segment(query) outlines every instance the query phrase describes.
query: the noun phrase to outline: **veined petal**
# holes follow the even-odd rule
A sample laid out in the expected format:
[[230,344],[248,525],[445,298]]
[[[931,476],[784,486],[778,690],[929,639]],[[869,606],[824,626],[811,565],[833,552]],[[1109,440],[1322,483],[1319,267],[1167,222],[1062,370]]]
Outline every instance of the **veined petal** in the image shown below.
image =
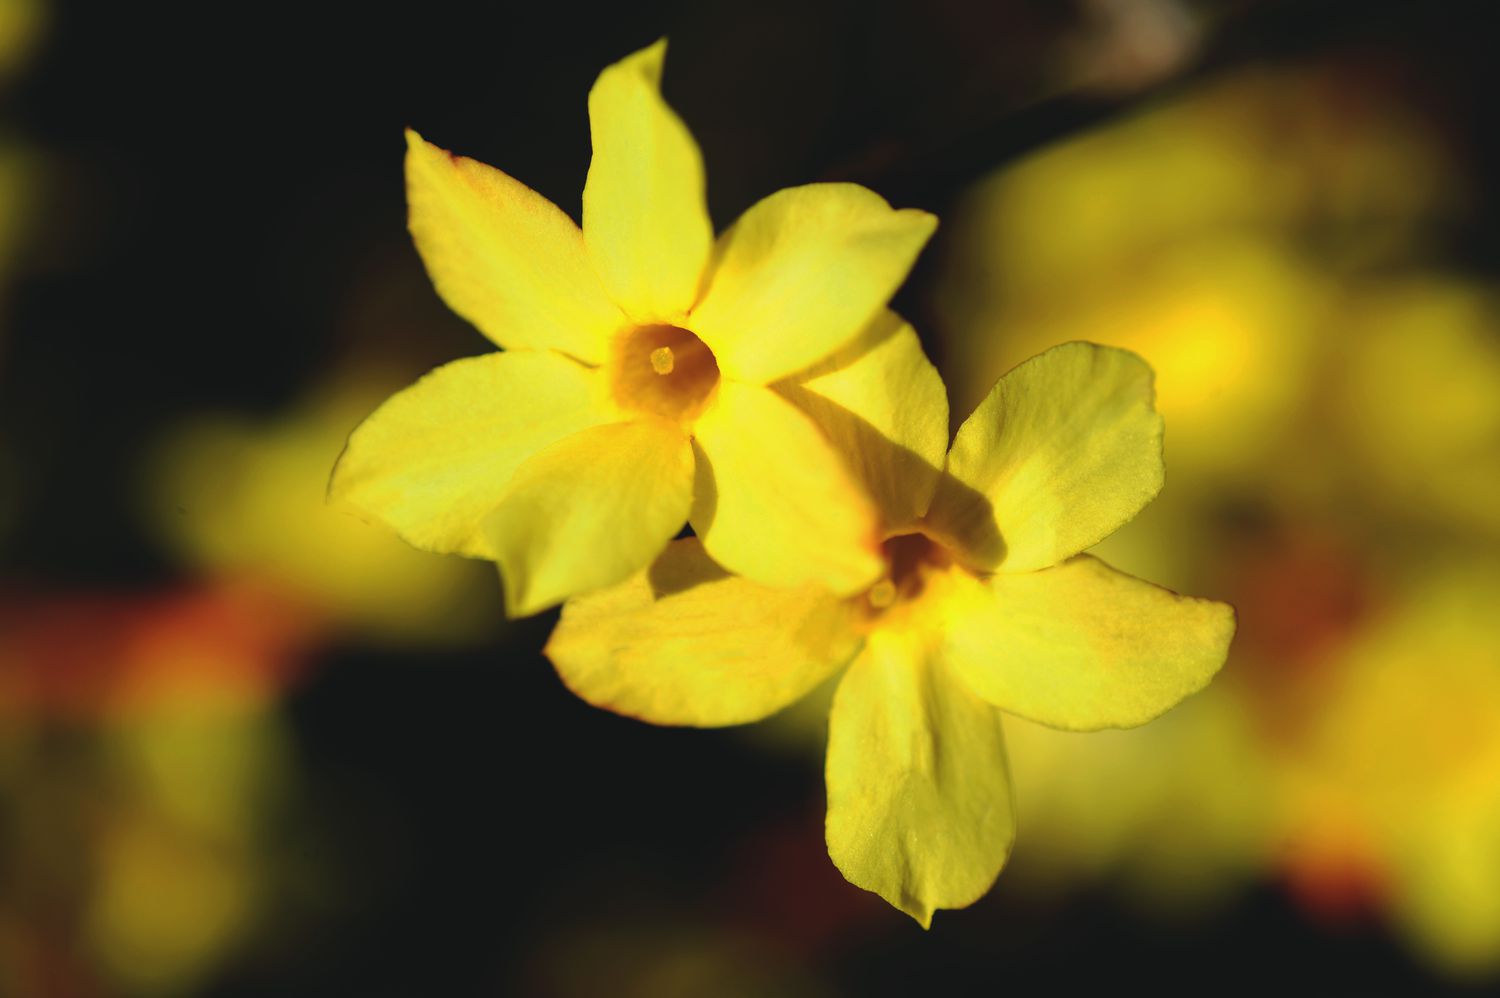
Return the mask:
[[969,587],[950,610],[945,654],[957,673],[979,697],[1001,709],[1055,728],[1085,730],[1142,725],[1205,686],[1224,663],[1235,628],[1234,610],[1227,604],[1180,595],[1120,572],[1086,554],[1039,573],[997,575]]
[[1067,343],[1033,357],[1004,376],[957,433],[928,519],[957,546],[972,568],[1024,573],[1054,565],[1097,543],[1132,518],[1157,495],[1163,485],[1162,420],[1153,407],[1152,369],[1133,352],[1086,343]]
[[826,775],[828,795],[826,834],[830,857],[849,881],[881,896],[928,927],[935,909],[967,906],[988,891],[1006,861],[1015,837],[1016,820],[1000,715],[949,673],[920,636],[878,629],[838,686],[830,715]]
[[851,625],[847,603],[818,588],[772,589],[729,574],[708,558],[696,537],[673,542],[653,565],[619,586],[569,600],[545,650],[567,687],[588,703],[656,724],[716,726],[760,720],[801,698],[853,655],[861,641]]
[[593,427],[559,441],[520,465],[496,510],[484,522],[485,541],[492,557],[500,563],[508,614],[515,617],[536,613],[567,598],[620,582],[652,561],[684,525],[692,499],[693,455],[689,440],[676,425],[652,416],[642,419]]
[[728,377],[759,384],[795,374],[819,362],[849,342],[888,303],[937,225],[935,216],[915,209],[893,210],[883,198],[861,186],[845,183],[821,183],[780,190],[754,205],[717,241],[707,291],[690,316],[690,326],[715,352],[721,371]]
[[410,230],[437,291],[454,311],[475,325],[487,337],[504,348],[553,348],[594,364],[603,360],[608,337],[625,323],[624,317],[610,301],[588,261],[579,227],[563,212],[540,195],[493,167],[446,152],[408,129],[406,169]]
[[926,514],[943,467],[948,441],[948,407],[945,387],[935,367],[927,360],[914,329],[893,312],[883,310],[852,344],[798,378],[776,384],[775,389],[811,416],[845,458],[880,510],[886,533],[909,527]]
[[706,205],[704,169],[700,152],[690,132],[661,96],[660,83],[667,41],[663,39],[602,70],[588,97],[593,155],[583,195],[583,227],[589,255],[609,294],[635,321],[678,323],[695,302],[712,246],[713,232]]
[[558,440],[610,418],[597,372],[552,351],[495,352],[443,365],[389,399],[353,431],[332,475],[330,499],[343,501],[389,525],[414,546],[439,552],[486,556],[480,524],[500,502],[515,470],[532,455]]
[[700,455],[691,522],[709,555],[729,570],[766,585],[784,587],[820,583],[841,596],[857,592],[872,583],[881,573],[875,510],[832,447],[809,418],[769,388],[723,380],[716,400],[693,427]]

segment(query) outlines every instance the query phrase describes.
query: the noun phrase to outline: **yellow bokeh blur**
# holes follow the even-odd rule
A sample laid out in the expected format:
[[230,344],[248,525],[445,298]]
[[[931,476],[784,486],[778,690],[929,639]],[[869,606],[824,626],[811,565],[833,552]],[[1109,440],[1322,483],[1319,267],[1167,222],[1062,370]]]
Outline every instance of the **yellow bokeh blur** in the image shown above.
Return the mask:
[[44,30],[48,3],[44,0],[0,0],[0,87],[4,84],[11,75],[23,66],[34,50]]
[[1122,120],[1048,148],[980,182],[962,202],[940,280],[940,352],[959,420],[1001,372],[1051,344],[1082,338],[1135,350],[1153,364],[1166,431],[1167,485],[1156,503],[1097,550],[1122,569],[1238,604],[1241,631],[1230,664],[1215,685],[1147,729],[1085,739],[1012,724],[1012,756],[1025,828],[1014,866],[1019,883],[1047,891],[1113,878],[1135,902],[1193,910],[1268,877],[1281,879],[1315,917],[1336,919],[1375,909],[1438,966],[1463,974],[1500,966],[1500,633],[1500,530],[1500,324],[1494,288],[1432,266],[1432,248],[1466,189],[1434,129],[1390,91],[1370,92],[1356,67],[1317,67],[1262,67],[1211,80]]
[[[1254,735],[1234,699],[1213,687],[1143,728],[1082,735],[1054,730],[1014,719],[1006,727],[1023,829],[1010,875],[1019,891],[1054,893],[1093,883],[1115,881],[1134,899],[1171,915],[1231,898],[1236,890],[1253,881],[1266,862],[1269,817],[1263,807],[1270,773],[1256,751]],[[1225,773],[1237,774],[1226,784]]]
[[1500,338],[1500,291],[1449,274],[1417,273],[1394,280],[1377,280],[1355,290],[1342,313],[1347,334],[1338,377],[1330,379],[1330,418],[1358,489],[1385,515],[1415,519],[1431,529],[1450,533],[1472,531],[1500,539]]
[[287,750],[274,716],[258,712],[225,716],[163,709],[120,725],[109,737],[120,807],[109,812],[97,840],[99,877],[85,917],[87,937],[105,971],[135,994],[176,994],[220,962],[266,912],[268,897],[263,856],[266,819],[289,778]]
[[[1206,689],[1140,729],[1074,734],[1004,719],[1020,835],[995,889],[927,935],[844,881],[828,860],[821,774],[835,682],[735,734],[642,730],[574,703],[538,656],[548,619],[508,629],[492,563],[423,553],[325,499],[330,469],[360,420],[438,362],[488,347],[434,292],[404,227],[400,124],[492,157],[576,216],[587,132],[580,100],[599,56],[629,52],[661,26],[631,10],[548,45],[512,46],[501,70],[452,43],[484,22],[415,8],[361,21],[361,45],[325,47],[316,16],[296,30],[248,16],[234,38],[277,72],[247,74],[224,42],[151,49],[151,17],[0,0],[0,373],[10,379],[0,424],[0,552],[21,555],[0,576],[0,995],[158,996],[325,987],[386,974],[440,991],[461,976],[551,995],[866,994],[918,967],[929,991],[980,966],[1014,987],[1089,949],[1172,955],[1179,980],[1224,954],[1306,942],[1321,970],[1500,981],[1500,302],[1482,166],[1495,154],[1461,19],[1402,35],[1404,13],[1186,0],[1087,0],[1077,5],[883,5],[852,35],[815,4],[788,34],[779,8],[665,18],[675,46],[665,91],[701,135],[719,223],[779,178],[857,179],[899,203],[941,208],[941,227],[899,298],[947,382],[954,427],[1015,364],[1071,339],[1127,348],[1150,362],[1165,428],[1165,490],[1093,553],[1133,575],[1235,605],[1240,629],[1228,664]],[[772,39],[788,65],[755,89],[708,71],[762,67]],[[220,367],[211,342],[265,352]],[[967,153],[1023,148],[1021,159],[974,164]],[[517,66],[536,84],[514,100]]]
[[[1332,664],[1338,680],[1313,718],[1304,749],[1279,774],[1286,785],[1285,839],[1291,854],[1335,850],[1319,836],[1341,824],[1358,836],[1356,855],[1365,860],[1364,876],[1404,928],[1439,958],[1460,971],[1500,969],[1500,723],[1500,643],[1496,642],[1495,608],[1500,605],[1500,566],[1464,555],[1403,578],[1388,610],[1354,636]],[[1341,820],[1326,821],[1330,811]]]
[[144,508],[154,527],[187,564],[208,575],[246,578],[276,588],[336,626],[387,639],[468,641],[493,630],[499,624],[498,581],[489,563],[438,556],[413,549],[383,527],[365,522],[353,511],[326,501],[328,473],[350,430],[401,382],[402,375],[371,366],[338,371],[304,403],[270,420],[208,415],[187,421],[162,440],[147,469]]

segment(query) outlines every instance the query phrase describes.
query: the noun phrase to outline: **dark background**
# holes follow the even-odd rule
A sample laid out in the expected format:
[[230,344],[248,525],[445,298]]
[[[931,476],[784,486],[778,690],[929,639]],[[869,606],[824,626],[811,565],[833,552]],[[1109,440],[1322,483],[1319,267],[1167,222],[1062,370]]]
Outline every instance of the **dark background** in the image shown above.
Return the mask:
[[[1084,18],[1067,3],[770,2],[754,4],[416,4],[403,8],[272,3],[169,9],[155,5],[56,4],[39,51],[4,99],[9,128],[46,152],[27,247],[15,264],[0,355],[0,419],[20,468],[16,521],[3,548],[5,585],[37,592],[172,585],[181,572],[142,530],[132,502],[136,464],[149,439],[184,412],[210,407],[271,414],[338,358],[367,346],[344,316],[352,288],[389,274],[378,308],[417,369],[487,346],[430,291],[404,230],[402,127],[507,171],[576,215],[589,157],[585,94],[599,68],[666,33],[672,39],[664,90],[703,146],[716,227],[774,188],[815,179],[859,179],[898,204],[944,211],[968,182],[1015,156],[1225,67],[1360,51],[1403,81],[1483,178],[1496,163],[1496,60],[1477,5],[1309,2],[1208,4],[1214,23],[1189,67],[1127,93],[1079,93],[1059,81],[1058,54]],[[565,692],[539,653],[553,617],[546,614],[470,651],[389,651],[350,638],[324,654],[285,702],[305,784],[277,839],[278,873],[270,922],[204,985],[207,995],[610,993],[610,952],[566,945],[573,926],[617,919],[644,936],[620,945],[638,958],[659,932],[691,941],[704,925],[727,926],[770,995],[791,987],[767,967],[803,966],[823,993],[997,991],[1019,987],[1293,985],[1300,990],[1437,988],[1373,918],[1333,928],[1309,921],[1271,884],[1224,911],[1192,921],[1142,919],[1100,890],[1042,909],[999,886],[969,912],[940,914],[930,933],[841,881],[822,851],[822,772],[799,756],[766,754],[734,733],[659,730],[588,709]],[[1500,262],[1493,197],[1484,191],[1456,239],[1466,267],[1486,272]],[[923,327],[942,231],[898,303]]]

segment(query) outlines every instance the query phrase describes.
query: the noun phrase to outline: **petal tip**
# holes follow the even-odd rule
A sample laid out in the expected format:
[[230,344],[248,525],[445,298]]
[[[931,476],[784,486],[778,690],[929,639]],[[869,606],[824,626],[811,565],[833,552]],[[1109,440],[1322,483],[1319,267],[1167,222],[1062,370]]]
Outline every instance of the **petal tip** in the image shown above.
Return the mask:
[[403,132],[407,148],[408,163],[412,157],[425,155],[430,157],[439,154],[451,157],[453,154],[428,140],[415,129],[409,126]]
[[662,74],[668,43],[668,36],[661,36],[653,42],[627,55],[606,67],[600,74],[596,87],[607,77],[617,72],[636,72],[653,86],[659,86]]
[[924,234],[924,239],[930,239],[938,227],[940,222],[939,217],[935,214],[919,208],[904,208],[896,210],[898,215],[912,222],[914,226],[922,230]]

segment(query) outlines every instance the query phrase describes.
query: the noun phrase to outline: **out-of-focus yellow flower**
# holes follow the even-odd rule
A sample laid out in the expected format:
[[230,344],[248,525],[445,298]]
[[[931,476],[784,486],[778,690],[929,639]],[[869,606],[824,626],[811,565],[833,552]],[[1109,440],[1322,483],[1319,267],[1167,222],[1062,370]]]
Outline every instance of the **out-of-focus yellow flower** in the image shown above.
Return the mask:
[[445,152],[410,132],[407,171],[411,231],[440,295],[504,350],[448,364],[392,398],[354,432],[335,472],[332,493],[386,522],[417,547],[493,559],[501,565],[508,613],[531,614],[580,593],[618,582],[647,565],[690,520],[708,554],[734,572],[780,587],[817,582],[845,595],[865,588],[881,571],[874,510],[823,435],[772,383],[808,369],[848,344],[881,310],[934,230],[935,218],[917,210],[894,211],[878,195],[852,184],[817,184],[782,190],[753,205],[715,244],[706,206],[701,155],[686,127],[660,96],[664,40],[603,70],[588,97],[594,152],[583,196],[582,231],[558,208],[497,169]]
[[1341,314],[1349,331],[1339,377],[1330,384],[1328,406],[1355,479],[1350,483],[1383,512],[1448,529],[1480,530],[1492,536],[1500,535],[1500,301],[1494,292],[1453,278],[1431,275],[1394,281],[1385,279],[1351,297]]
[[1395,598],[1393,609],[1370,622],[1336,657],[1331,666],[1336,677],[1299,748],[1281,767],[1288,870],[1296,886],[1315,895],[1331,885],[1358,890],[1384,909],[1429,953],[1454,970],[1475,972],[1500,970],[1500,683],[1500,629],[1494,614],[1500,603],[1500,574],[1494,562],[1469,561],[1426,569]]
[[1445,208],[1459,189],[1432,139],[1432,126],[1370,88],[1368,79],[1326,69],[1256,69],[1228,76],[1106,126],[1049,146],[977,184],[958,213],[968,228],[959,241],[965,251],[951,262],[956,275],[983,276],[982,284],[960,281],[966,294],[954,311],[963,313],[976,293],[998,300],[1037,296],[1058,298],[1129,280],[1131,264],[1165,250],[1222,236],[1291,235],[1320,230],[1325,242],[1334,234],[1363,249],[1405,242],[1417,220]]
[[1308,908],[1321,915],[1376,908],[1407,928],[1420,949],[1455,966],[1476,967],[1495,960],[1500,829],[1489,790],[1499,766],[1481,735],[1493,730],[1496,630],[1476,607],[1498,601],[1474,572],[1439,600],[1430,581],[1409,594],[1414,554],[1430,565],[1449,546],[1483,559],[1500,527],[1500,344],[1494,294],[1466,280],[1426,273],[1444,214],[1462,205],[1464,187],[1435,132],[1359,65],[1238,72],[1045,151],[986,178],[959,211],[939,296],[956,401],[982,394],[994,372],[1051,344],[1081,337],[1138,351],[1155,367],[1173,480],[1156,503],[1092,553],[1185,592],[1207,587],[1232,594],[1243,623],[1234,656],[1212,690],[1151,728],[1087,740],[1020,725],[1010,739],[1029,850],[1018,854],[1016,874],[1036,873],[1043,886],[1101,873],[1126,882],[1132,899],[1179,903],[1219,897],[1254,873],[1283,875]]
[[1175,490],[1208,476],[1262,477],[1266,466],[1286,463],[1282,449],[1309,400],[1311,383],[1341,340],[1336,282],[1344,269],[1404,250],[1424,217],[1445,209],[1461,189],[1421,120],[1369,92],[1368,81],[1334,69],[1243,71],[1039,152],[977,184],[959,208],[940,282],[943,344],[956,407],[981,398],[997,374],[1048,346],[1079,338],[1139,351],[1157,371],[1160,410],[1174,429],[1168,443]]
[[[1193,488],[1203,482],[1260,474],[1270,453],[1285,454],[1287,434],[1300,415],[1299,408],[1321,352],[1315,332],[1329,305],[1330,290],[1284,251],[1264,242],[1220,240],[1159,253],[1135,266],[1128,282],[1108,282],[1059,299],[1018,302],[964,318],[964,335],[953,339],[955,370],[965,370],[965,361],[991,369],[1009,366],[1054,344],[1082,339],[1139,352],[1157,372],[1158,407],[1173,429],[1168,445],[1174,471],[1174,488]],[[973,392],[975,377],[967,372],[962,377]]]
[[1012,873],[1019,888],[1054,893],[1081,882],[1115,882],[1134,900],[1168,913],[1190,912],[1221,901],[1263,872],[1270,852],[1269,772],[1256,735],[1237,697],[1225,687],[1225,675],[1182,707],[1144,727],[1085,736],[1023,722],[1007,726],[1021,825],[1025,828]]
[[[832,705],[827,762],[829,852],[844,876],[928,925],[936,908],[966,906],[988,890],[1010,851],[1016,825],[999,710],[1059,728],[1086,730],[1142,724],[1205,685],[1224,660],[1235,623],[1226,604],[1185,598],[1120,573],[1081,552],[1134,516],[1162,486],[1161,422],[1152,405],[1151,370],[1131,353],[1082,343],[1058,347],[1009,372],[947,445],[945,389],[908,326],[900,325],[850,359],[814,373],[794,391],[853,462],[883,512],[885,574],[857,598],[841,598],[814,587],[781,591],[728,575],[708,559],[696,538],[674,542],[654,565],[620,587],[569,601],[546,649],[567,686],[595,705],[656,723],[713,726],[758,720],[796,700],[848,662]],[[879,415],[873,423],[853,416],[851,408]]]
[[131,718],[107,733],[118,804],[102,817],[95,844],[98,874],[85,915],[85,934],[106,974],[139,994],[177,994],[215,967],[253,928],[273,897],[264,859],[266,816],[278,802],[290,777],[284,735],[271,716],[262,712],[184,711],[169,707]]
[[42,0],[0,0],[0,84],[6,82],[11,73],[27,60],[34,48],[44,25],[47,4]]
[[479,566],[424,554],[324,501],[329,455],[337,452],[350,426],[400,382],[398,375],[370,368],[344,371],[298,407],[266,426],[237,417],[197,417],[177,427],[159,444],[146,480],[146,512],[156,527],[188,563],[216,577],[244,579],[275,591],[330,626],[354,627],[379,636],[463,639],[481,633],[490,619],[492,580]]

